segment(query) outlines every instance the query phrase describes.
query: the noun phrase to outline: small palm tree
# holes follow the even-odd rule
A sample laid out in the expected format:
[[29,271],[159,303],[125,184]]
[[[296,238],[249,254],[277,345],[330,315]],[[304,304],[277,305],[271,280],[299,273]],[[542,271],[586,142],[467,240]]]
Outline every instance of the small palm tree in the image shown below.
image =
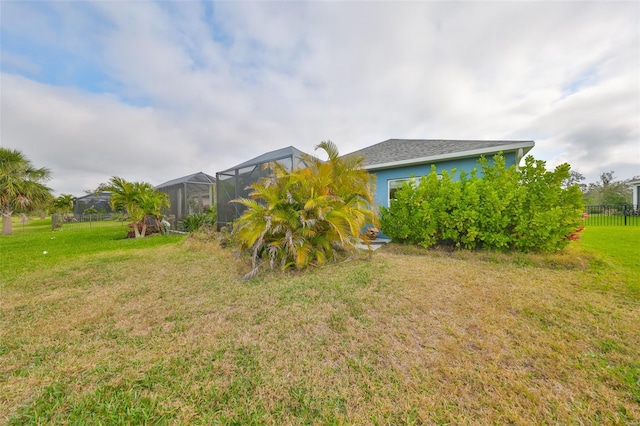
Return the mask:
[[234,224],[234,230],[243,248],[251,249],[253,269],[248,276],[258,273],[258,258],[267,256],[271,268],[305,267],[311,264],[323,264],[330,260],[336,259],[339,252],[353,250],[360,241],[369,241],[362,231],[367,224],[377,224],[377,216],[371,207],[373,203],[373,186],[370,175],[361,167],[362,159],[350,157],[339,157],[337,147],[329,140],[318,145],[315,149],[322,149],[330,156],[326,162],[305,154],[306,168],[288,171],[279,163],[270,164],[273,174],[251,186],[250,199],[239,199],[234,201],[247,207],[244,213]]
[[[114,210],[126,210],[134,225],[134,233],[136,238],[144,237],[146,233],[147,223],[146,219],[150,216],[154,217],[157,224],[161,215],[161,210],[169,205],[169,200],[166,194],[156,191],[154,187],[148,183],[144,182],[130,182],[115,176],[106,184],[100,187],[111,192],[110,204]],[[141,224],[140,229],[137,224]]]
[[52,201],[51,189],[43,184],[50,179],[50,171],[46,168],[36,168],[20,151],[0,147],[0,211],[2,215],[3,235],[12,235],[12,226],[11,217],[14,211],[31,211],[39,207],[46,205]]
[[70,194],[64,194],[64,193],[54,199],[52,206],[55,211],[65,216],[73,209],[74,203],[77,198]]
[[149,185],[142,189],[139,196],[139,206],[142,211],[144,217],[142,235],[144,236],[146,232],[147,221],[146,219],[150,217],[154,220],[157,229],[163,232],[163,227],[161,226],[162,210],[169,207],[170,203],[168,194],[156,190],[156,189]]

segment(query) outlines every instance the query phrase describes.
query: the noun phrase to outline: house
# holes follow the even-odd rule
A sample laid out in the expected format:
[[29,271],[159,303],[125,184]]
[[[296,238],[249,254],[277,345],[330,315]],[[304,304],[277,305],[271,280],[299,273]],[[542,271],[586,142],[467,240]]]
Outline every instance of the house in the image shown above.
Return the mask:
[[639,209],[640,211],[640,179],[634,179],[627,182],[631,186],[632,190],[632,203],[635,209]]
[[[455,169],[469,171],[477,167],[477,162],[481,156],[490,157],[502,151],[508,167],[518,163],[534,146],[534,141],[474,140],[391,139],[346,155],[359,155],[365,159],[363,163],[364,168],[376,177],[376,188],[375,199],[378,206],[388,207],[394,191],[402,186],[403,181],[429,174],[433,164],[438,172]],[[288,169],[306,166],[303,159],[303,152],[291,146],[266,153],[216,174],[218,227],[220,228],[230,224],[242,214],[244,206],[230,201],[238,198],[247,197],[249,193],[248,187],[262,177],[268,176],[269,172],[265,165],[275,161],[285,164]]]
[[305,153],[292,146],[271,151],[237,165],[224,171],[216,173],[217,187],[217,205],[218,225],[219,229],[230,224],[241,215],[245,206],[230,201],[240,198],[247,198],[250,191],[248,187],[260,179],[269,175],[270,171],[265,166],[273,162],[281,163],[289,170],[307,166],[302,157]]
[[534,146],[534,141],[494,140],[451,140],[429,139],[390,139],[346,155],[358,155],[364,158],[363,167],[376,177],[376,188],[375,199],[378,205],[388,207],[394,191],[401,187],[402,183],[413,177],[418,178],[431,172],[432,165],[436,167],[436,172],[440,173],[444,170],[450,171],[455,168],[459,171],[463,170],[468,172],[477,167],[477,162],[481,156],[490,157],[500,152],[504,155],[507,166],[518,165],[520,161]]
[[174,229],[177,227],[178,222],[185,219],[187,215],[203,212],[207,208],[213,205],[215,201],[214,193],[215,189],[215,178],[203,172],[198,172],[193,174],[165,182],[155,187],[158,191],[166,193],[169,197],[170,203],[170,207],[164,213]]

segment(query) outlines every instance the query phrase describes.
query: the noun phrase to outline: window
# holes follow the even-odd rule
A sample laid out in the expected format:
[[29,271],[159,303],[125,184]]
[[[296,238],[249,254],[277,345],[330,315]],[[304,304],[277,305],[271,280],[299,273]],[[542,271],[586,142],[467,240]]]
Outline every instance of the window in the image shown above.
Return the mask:
[[405,182],[411,182],[413,186],[420,177],[413,177],[409,178],[393,179],[388,180],[388,205],[390,205],[390,200],[396,199],[395,194],[397,190],[401,189]]
[[[388,182],[388,206],[390,206],[390,202],[392,199],[396,199],[395,194],[397,190],[401,189],[405,182],[410,182],[414,187],[419,181],[422,176],[415,176],[415,177],[395,179],[390,179],[386,182]],[[442,179],[442,174],[437,174],[438,179]]]

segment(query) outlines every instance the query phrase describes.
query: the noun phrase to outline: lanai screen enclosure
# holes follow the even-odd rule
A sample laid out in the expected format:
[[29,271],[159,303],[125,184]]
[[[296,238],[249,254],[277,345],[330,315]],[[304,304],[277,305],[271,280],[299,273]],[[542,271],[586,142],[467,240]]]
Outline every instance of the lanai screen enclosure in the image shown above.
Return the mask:
[[74,216],[79,216],[85,213],[83,212],[90,208],[96,209],[100,214],[108,214],[112,213],[112,209],[109,203],[111,194],[110,192],[100,192],[98,193],[93,193],[77,198],[74,203]]
[[203,212],[207,207],[212,206],[215,201],[214,193],[215,189],[215,178],[202,172],[199,172],[194,174],[175,179],[156,186],[157,190],[168,194],[170,201],[170,208],[164,212],[173,229],[176,229],[179,221],[184,220],[188,215]]
[[250,191],[248,187],[263,177],[270,175],[269,163],[277,162],[282,164],[289,170],[307,166],[302,157],[303,152],[291,146],[269,152],[240,164],[234,167],[216,174],[217,180],[217,201],[218,229],[229,225],[243,213],[245,206],[230,201],[239,198],[247,198]]

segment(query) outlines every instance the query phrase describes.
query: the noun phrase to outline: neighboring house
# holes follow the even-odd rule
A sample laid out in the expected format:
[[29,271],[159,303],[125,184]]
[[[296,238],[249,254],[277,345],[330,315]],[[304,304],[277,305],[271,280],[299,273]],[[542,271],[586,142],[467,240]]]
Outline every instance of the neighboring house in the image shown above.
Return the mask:
[[632,189],[632,201],[633,207],[634,205],[636,209],[640,209],[640,179],[629,180],[628,183]]
[[198,172],[190,175],[168,181],[155,187],[158,191],[166,193],[169,197],[170,203],[170,207],[164,213],[174,229],[177,227],[178,222],[185,219],[187,215],[203,212],[207,207],[212,206],[215,201],[215,177],[209,175],[202,172]]
[[218,229],[230,224],[241,215],[245,208],[242,204],[230,202],[239,198],[247,198],[250,191],[248,187],[262,177],[268,176],[270,172],[266,166],[270,163],[275,162],[281,163],[289,170],[307,166],[302,158],[303,152],[292,146],[268,152],[224,171],[216,173],[217,183],[217,201]]
[[513,165],[518,165],[520,161],[534,146],[534,141],[478,140],[442,140],[420,139],[391,139],[349,154],[362,156],[365,160],[363,164],[364,168],[376,177],[376,189],[375,198],[378,205],[387,207],[395,191],[402,186],[403,182],[429,174],[433,164],[438,174],[445,170],[470,171],[478,166],[477,162],[481,156],[490,157],[500,152],[504,155],[507,167]]
[[111,192],[99,192],[97,193],[91,193],[81,197],[76,198],[74,202],[74,216],[79,216],[85,213],[83,212],[90,208],[96,209],[99,213],[106,214],[112,213],[112,209],[110,204]]

